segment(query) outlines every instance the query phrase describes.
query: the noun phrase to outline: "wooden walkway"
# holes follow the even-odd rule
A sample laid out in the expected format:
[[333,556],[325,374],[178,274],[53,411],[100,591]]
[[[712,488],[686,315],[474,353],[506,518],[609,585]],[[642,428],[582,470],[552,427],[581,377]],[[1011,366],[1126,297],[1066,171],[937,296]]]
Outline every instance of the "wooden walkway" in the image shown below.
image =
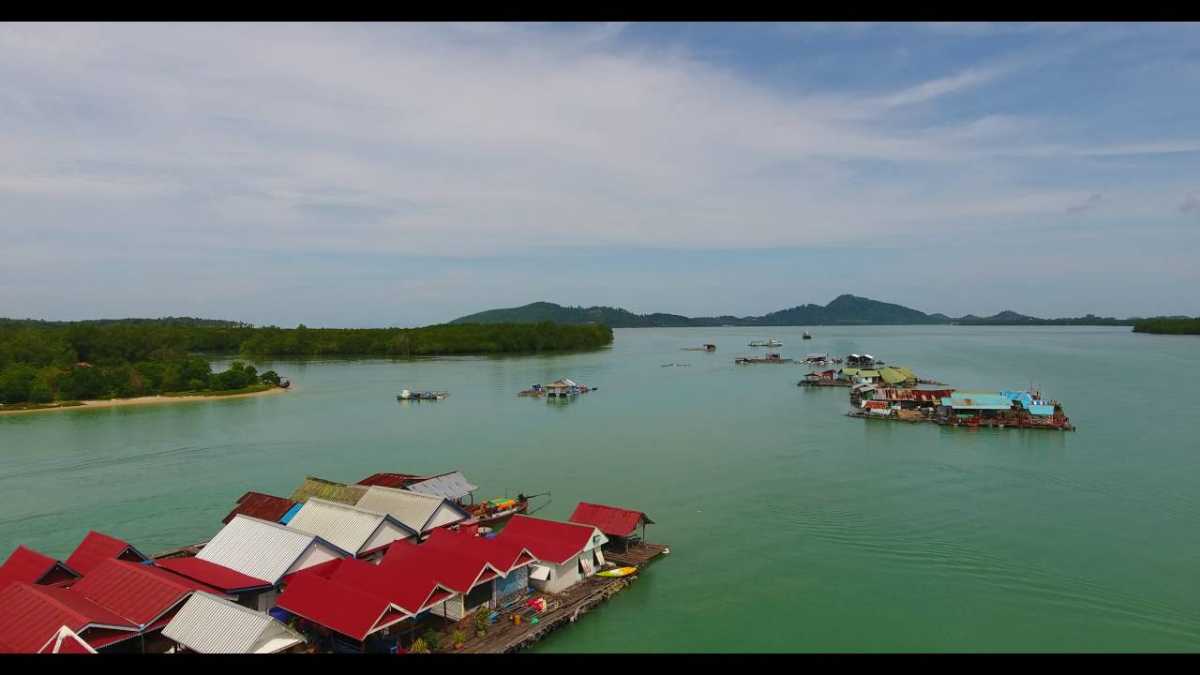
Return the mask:
[[[591,577],[568,589],[563,594],[534,593],[531,597],[543,597],[553,606],[556,602],[558,607],[538,617],[538,624],[528,623],[528,618],[533,612],[523,605],[517,610],[502,615],[497,623],[490,626],[485,637],[471,637],[457,653],[507,653],[517,651],[541,639],[553,630],[573,622],[580,616],[622,590],[636,579],[637,575],[615,579]],[[513,613],[522,613],[521,624],[513,624],[511,617]],[[471,616],[466,623],[470,626]]]
[[628,552],[610,551],[604,551],[605,559],[619,566],[632,566],[642,568],[665,553],[668,547],[661,544],[638,543],[629,547]]

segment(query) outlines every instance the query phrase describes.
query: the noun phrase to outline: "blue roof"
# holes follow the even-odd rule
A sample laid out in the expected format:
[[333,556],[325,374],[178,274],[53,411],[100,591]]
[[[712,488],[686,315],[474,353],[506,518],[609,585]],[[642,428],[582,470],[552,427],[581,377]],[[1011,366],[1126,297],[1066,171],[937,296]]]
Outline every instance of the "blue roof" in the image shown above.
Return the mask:
[[964,410],[1009,410],[1012,406],[1012,400],[1003,394],[984,393],[956,392],[953,396],[942,398],[942,405]]
[[1038,416],[1052,416],[1055,409],[1053,405],[1046,405],[1043,404],[1039,405],[1033,405],[1027,406],[1028,411],[1033,415]]
[[280,518],[279,522],[285,525],[295,516],[304,505],[303,501],[294,505]]

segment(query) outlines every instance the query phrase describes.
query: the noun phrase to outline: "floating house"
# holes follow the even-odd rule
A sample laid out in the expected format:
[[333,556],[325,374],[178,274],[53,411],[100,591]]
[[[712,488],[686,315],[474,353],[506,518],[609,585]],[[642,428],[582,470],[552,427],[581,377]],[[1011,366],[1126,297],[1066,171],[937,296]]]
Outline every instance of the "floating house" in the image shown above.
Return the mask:
[[431,613],[456,622],[479,608],[490,606],[494,599],[494,580],[506,573],[495,566],[486,557],[465,546],[454,548],[452,541],[440,546],[398,544],[389,548],[379,567],[388,573],[399,576],[412,575],[434,579],[445,589],[454,593],[431,609]]
[[[580,502],[568,520],[573,523],[595,527],[609,539],[607,546],[626,552],[630,546],[644,540],[645,525],[655,523],[644,512],[617,507],[584,502]],[[641,531],[640,536],[637,531],[640,525]]]
[[6,650],[11,653],[37,653],[42,650],[60,634],[61,628],[66,627],[96,650],[124,650],[126,642],[139,636],[139,628],[136,624],[68,589],[14,581],[0,591],[0,637]]
[[352,554],[320,537],[281,524],[238,514],[204,546],[196,557],[202,560],[233,570],[253,579],[260,579],[269,583],[271,589],[256,594],[254,608],[263,611],[270,610],[277,596],[276,590],[285,576],[337,558],[352,557]]
[[600,548],[609,541],[600,530],[592,526],[546,520],[519,514],[514,516],[496,538],[527,548],[539,561],[531,567],[529,576],[531,585],[538,590],[551,593],[558,593],[593,575],[606,562]]
[[[500,575],[491,579],[492,594],[487,604],[492,609],[508,606],[516,599],[524,596],[529,587],[528,567],[538,561],[528,547],[496,537],[479,537],[477,528],[464,526],[457,528],[444,528],[433,531],[422,547],[445,550],[448,554],[465,556],[487,562]],[[476,591],[476,597],[464,599],[464,612],[468,606],[478,606],[479,597]]]
[[222,524],[226,524],[239,514],[275,522],[286,522],[285,517],[299,503],[293,500],[258,492],[249,491],[241,496],[233,510],[221,520]]
[[575,382],[567,378],[562,378],[549,384],[544,385],[542,389],[545,395],[549,398],[574,396],[581,393],[581,387]]
[[313,497],[308,499],[294,516],[288,521],[287,527],[315,535],[352,554],[356,557],[365,558],[377,554],[382,554],[382,549],[395,541],[417,536],[418,531],[408,526],[389,514]]
[[125,541],[96,531],[90,531],[68,558],[66,562],[67,566],[83,575],[89,574],[93,569],[106,560],[117,559],[138,563],[149,562],[150,558]]
[[[364,651],[364,643],[372,636],[388,632],[391,627],[413,617],[411,613],[389,601],[385,591],[370,585],[369,590],[309,572],[296,575],[278,601],[279,608],[303,620],[302,626],[311,624],[344,637],[340,640],[331,635],[329,650],[347,652]],[[375,569],[378,567],[361,561],[346,561]]]
[[270,654],[294,651],[306,642],[305,637],[266,614],[245,607],[213,594],[196,591],[182,606],[162,631],[162,636],[174,642],[176,653],[191,652],[206,654]]
[[18,545],[0,568],[0,590],[12,582],[22,582],[39,585],[58,586],[68,586],[82,576],[64,563],[23,545]]
[[373,485],[365,488],[365,492],[357,502],[358,507],[390,515],[409,528],[422,534],[426,533],[436,528],[467,520],[472,516],[453,500],[442,497],[424,494],[405,489],[397,489]]
[[935,413],[935,420],[941,424],[953,426],[978,426],[1032,428],[1047,428],[1065,430],[1074,430],[1061,405],[1058,401],[1044,400],[1031,392],[1003,391],[998,393],[982,392],[964,392],[960,391],[942,399]]
[[139,645],[142,651],[152,653],[164,652],[169,646],[160,637],[161,630],[170,620],[186,600],[196,591],[220,593],[215,589],[149,564],[140,564],[123,560],[109,559],[99,564],[82,579],[71,587],[70,591],[121,617],[136,628],[141,638]]

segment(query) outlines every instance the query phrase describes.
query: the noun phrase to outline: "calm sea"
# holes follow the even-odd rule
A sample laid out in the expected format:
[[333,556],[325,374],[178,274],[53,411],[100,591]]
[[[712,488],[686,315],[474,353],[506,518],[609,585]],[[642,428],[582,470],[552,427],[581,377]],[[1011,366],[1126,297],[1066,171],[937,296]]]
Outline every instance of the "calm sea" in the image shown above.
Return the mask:
[[[480,486],[479,498],[551,491],[550,503],[537,515],[564,519],[580,500],[634,507],[653,517],[647,539],[670,544],[672,553],[609,603],[536,647],[541,651],[689,651],[1200,650],[1200,452],[1196,400],[1187,389],[1200,367],[1200,339],[1132,334],[1129,329],[1128,328],[810,327],[814,340],[800,341],[801,328],[619,329],[611,350],[563,356],[262,363],[291,378],[296,388],[284,396],[0,417],[0,556],[21,543],[64,557],[91,527],[129,540],[148,553],[208,538],[239,495],[250,489],[286,496],[308,474],[351,483],[375,471],[428,472],[459,468]],[[797,388],[805,369],[795,365],[733,366],[735,356],[757,353],[746,342],[773,336],[783,341],[782,354],[865,352],[960,388],[992,390],[1033,386],[1062,402],[1079,431],[958,430],[847,419],[847,390]],[[519,389],[565,376],[600,389],[564,404],[515,396]],[[449,390],[446,401],[401,404],[394,398],[401,388]],[[703,342],[718,344],[717,353],[680,351]]]

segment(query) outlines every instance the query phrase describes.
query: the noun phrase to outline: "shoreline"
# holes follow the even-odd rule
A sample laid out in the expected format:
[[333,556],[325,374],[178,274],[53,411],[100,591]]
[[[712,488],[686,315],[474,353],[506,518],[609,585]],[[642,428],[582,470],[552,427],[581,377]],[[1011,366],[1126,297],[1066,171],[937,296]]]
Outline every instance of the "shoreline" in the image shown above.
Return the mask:
[[88,400],[80,401],[78,405],[67,405],[41,408],[17,410],[5,410],[0,407],[0,415],[12,415],[70,410],[85,410],[137,405],[149,405],[181,402],[222,400],[261,396],[288,392],[291,388],[272,387],[263,391],[221,395],[213,394],[174,396],[158,395],[119,399]]

